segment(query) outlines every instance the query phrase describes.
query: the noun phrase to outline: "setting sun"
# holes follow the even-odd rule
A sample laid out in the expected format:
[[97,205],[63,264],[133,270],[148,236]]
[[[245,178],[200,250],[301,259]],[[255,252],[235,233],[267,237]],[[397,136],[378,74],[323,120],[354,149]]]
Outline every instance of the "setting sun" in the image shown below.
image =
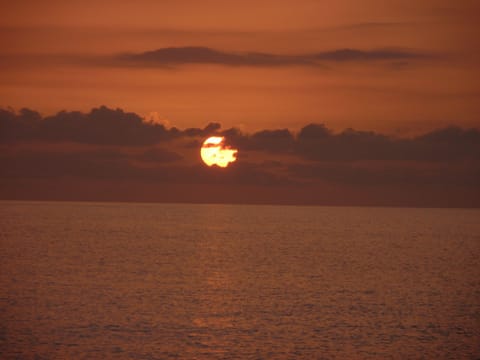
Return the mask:
[[239,151],[235,149],[232,149],[228,146],[225,145],[225,138],[221,137],[213,136],[205,140],[201,148],[201,157],[205,164],[209,166],[216,165],[223,168],[228,166],[232,162],[236,161],[236,155]]

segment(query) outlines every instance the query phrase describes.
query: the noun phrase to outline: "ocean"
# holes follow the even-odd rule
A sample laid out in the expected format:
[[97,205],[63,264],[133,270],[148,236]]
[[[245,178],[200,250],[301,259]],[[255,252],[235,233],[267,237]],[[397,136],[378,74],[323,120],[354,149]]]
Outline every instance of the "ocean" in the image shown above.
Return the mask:
[[480,209],[444,209],[165,204],[64,202],[27,202],[1,201],[0,209],[0,358],[7,359],[474,359],[480,358]]

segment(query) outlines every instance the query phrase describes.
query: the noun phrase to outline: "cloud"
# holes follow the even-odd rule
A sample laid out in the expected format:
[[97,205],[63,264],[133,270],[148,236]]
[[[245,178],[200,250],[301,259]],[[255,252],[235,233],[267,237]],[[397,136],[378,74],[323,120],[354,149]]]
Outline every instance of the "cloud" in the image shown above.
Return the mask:
[[352,129],[347,129],[337,134],[333,133],[321,124],[311,124],[301,129],[296,142],[294,151],[306,159],[318,161],[348,161],[371,160],[412,161],[445,161],[468,160],[480,160],[480,131],[476,129],[463,129],[456,127],[451,127],[435,130],[429,133],[413,138],[397,138],[370,131],[359,131]]
[[313,65],[313,59],[304,58],[300,56],[293,56],[279,55],[256,52],[242,53],[224,52],[205,47],[169,47],[147,52],[132,54],[124,54],[116,56],[118,60],[126,64],[137,64],[155,66],[170,66],[186,64],[211,64],[235,66],[273,66],[296,65]]
[[287,129],[278,129],[276,130],[264,130],[254,133],[245,143],[247,149],[254,150],[263,150],[271,152],[278,152],[280,153],[288,151],[291,149],[295,142],[294,134]]
[[171,47],[140,53],[123,54],[116,56],[115,60],[120,64],[135,66],[155,66],[164,67],[188,64],[207,64],[233,66],[261,66],[268,67],[296,65],[321,66],[333,62],[347,62],[400,61],[420,59],[433,56],[413,51],[389,49],[366,50],[352,49],[338,49],[330,51],[293,55],[285,55],[261,52],[229,52],[212,49],[207,47],[193,46],[189,47]]
[[[464,129],[454,126],[433,130],[425,134],[412,138],[399,138],[371,131],[362,131],[349,129],[336,133],[329,129],[323,124],[310,124],[303,127],[296,135],[288,129],[267,129],[258,131],[252,134],[246,134],[235,128],[222,130],[220,123],[210,123],[203,128],[189,128],[181,130],[174,127],[168,128],[161,124],[146,121],[136,114],[102,106],[87,113],[62,111],[52,116],[42,117],[38,112],[25,108],[16,113],[11,110],[0,110],[0,143],[7,144],[34,141],[46,143],[56,143],[67,142],[107,146],[129,146],[140,147],[151,146],[178,139],[187,139],[183,146],[187,148],[198,147],[205,137],[219,134],[227,137],[231,145],[241,150],[283,154],[288,153],[310,161],[350,161],[371,160],[412,161],[441,161],[480,160],[480,131],[474,128]],[[175,155],[156,148],[143,154],[144,158],[178,160]]]
[[150,148],[135,157],[137,160],[145,162],[155,163],[172,162],[180,160],[184,157],[174,152],[165,149],[159,148]]
[[182,131],[182,134],[186,136],[190,136],[192,137],[199,136],[203,137],[208,136],[215,133],[221,128],[221,124],[213,122],[209,123],[206,127],[202,129],[198,128],[188,128]]
[[[308,124],[295,133],[287,129],[265,129],[249,134],[234,128],[222,129],[220,123],[211,123],[204,127],[183,129],[169,128],[143,120],[137,114],[101,107],[88,112],[61,112],[55,115],[44,117],[32,110],[24,109],[17,113],[9,110],[0,110],[0,181],[17,181],[28,179],[49,179],[56,182],[69,178],[117,182],[125,181],[192,186],[254,186],[271,189],[276,187],[293,192],[303,188],[328,184],[375,193],[375,189],[393,186],[402,193],[421,188],[423,192],[431,186],[435,187],[437,196],[443,196],[441,190],[451,194],[459,191],[471,194],[468,204],[480,202],[478,187],[480,180],[480,130],[455,127],[440,128],[412,138],[400,138],[371,131],[349,129],[336,133],[322,124]],[[225,135],[232,146],[239,149],[238,161],[225,169],[205,167],[201,162],[198,150],[204,138],[214,134]],[[279,198],[291,196],[286,193],[279,193]]]
[[393,66],[393,68],[405,67],[415,61],[438,59],[438,55],[410,50],[389,48],[366,50],[346,48],[299,54],[281,54],[257,51],[245,52],[224,51],[202,46],[186,46],[184,47],[168,47],[149,51],[134,53],[121,53],[106,55],[65,53],[47,54],[42,53],[16,54],[0,54],[0,64],[3,68],[32,67],[42,67],[70,65],[79,66],[123,67],[132,68],[159,68],[168,69],[185,65],[217,65],[235,67],[272,67],[305,66],[319,68],[327,68],[336,63],[377,64],[382,63]]
[[362,131],[350,129],[335,133],[323,124],[310,124],[303,127],[296,136],[289,129],[262,130],[252,134],[245,134],[234,128],[225,130],[220,133],[227,137],[234,146],[242,150],[253,150],[273,153],[294,155],[309,161],[337,161],[352,162],[365,160],[384,161],[413,161],[432,162],[474,160],[480,160],[480,130],[474,128],[470,129],[464,129],[453,126],[435,130],[413,138],[400,138],[378,133],[373,131]]
[[89,113],[61,111],[55,115],[42,118],[40,114],[28,109],[23,109],[17,114],[4,110],[0,111],[0,142],[7,142],[35,140],[40,140],[53,142],[66,141],[94,144],[117,145],[136,145],[153,144],[157,141],[174,135],[172,131],[166,130],[163,125],[144,122],[141,117],[133,113],[125,112],[119,109],[114,110],[103,107],[92,109]]
[[0,179],[20,179],[24,178],[39,179],[79,178],[88,179],[105,179],[114,181],[137,180],[148,182],[183,184],[208,184],[212,185],[229,184],[235,184],[264,186],[281,185],[291,183],[288,179],[270,171],[266,165],[244,162],[226,169],[221,169],[217,167],[209,168],[197,162],[196,164],[182,163],[183,157],[173,152],[162,149],[149,149],[139,154],[128,154],[118,149],[105,148],[92,151],[54,151],[34,149],[11,152],[0,155]]
[[322,163],[292,164],[289,168],[290,174],[314,182],[321,179],[332,183],[372,187],[378,186],[393,185],[408,187],[413,186],[445,186],[468,187],[473,188],[480,182],[480,167],[478,162],[464,162],[456,164],[447,163],[425,164],[398,162],[358,162],[354,163],[336,162],[320,162]]
[[10,143],[22,141],[71,142],[90,144],[134,146],[152,145],[163,141],[170,140],[184,136],[203,136],[219,129],[220,125],[212,122],[203,129],[192,128],[181,131],[173,127],[168,129],[162,124],[146,121],[136,114],[118,109],[112,109],[102,106],[93,109],[88,113],[76,111],[69,112],[63,111],[51,116],[42,117],[38,112],[28,109],[22,109],[17,113],[11,110],[0,109],[0,143]]
[[46,178],[69,177],[106,178],[127,178],[132,175],[124,165],[128,159],[124,154],[108,149],[80,152],[63,151],[65,152],[41,151],[34,149],[8,153],[4,153],[0,156],[1,178]]
[[340,49],[338,50],[330,51],[309,55],[313,58],[320,60],[340,62],[355,61],[367,61],[390,60],[403,60],[424,58],[428,55],[414,52],[395,50],[390,50],[386,49],[382,50],[377,50],[365,51],[354,49]]

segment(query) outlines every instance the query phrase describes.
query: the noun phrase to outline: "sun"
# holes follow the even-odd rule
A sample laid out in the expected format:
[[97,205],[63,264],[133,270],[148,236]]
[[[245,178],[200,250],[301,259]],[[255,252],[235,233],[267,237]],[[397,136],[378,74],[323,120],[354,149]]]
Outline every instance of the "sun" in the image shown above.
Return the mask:
[[201,157],[204,163],[209,166],[216,165],[223,168],[227,167],[230,163],[236,161],[236,155],[239,150],[233,149],[225,145],[225,137],[218,136],[214,136],[206,139],[203,144],[200,151]]

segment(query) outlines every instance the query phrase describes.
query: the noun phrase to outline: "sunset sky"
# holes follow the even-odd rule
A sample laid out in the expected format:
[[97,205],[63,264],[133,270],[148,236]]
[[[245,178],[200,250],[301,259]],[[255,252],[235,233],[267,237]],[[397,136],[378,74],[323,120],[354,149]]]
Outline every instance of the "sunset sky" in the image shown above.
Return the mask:
[[[264,0],[222,1],[218,0],[108,1],[21,1],[1,2],[0,33],[0,198],[67,200],[170,201],[359,205],[480,206],[480,50],[478,46],[480,2],[476,1],[429,0],[407,1],[356,0],[324,1]],[[223,134],[238,151],[238,161],[225,169],[206,167],[199,158],[199,146],[207,136]]]

